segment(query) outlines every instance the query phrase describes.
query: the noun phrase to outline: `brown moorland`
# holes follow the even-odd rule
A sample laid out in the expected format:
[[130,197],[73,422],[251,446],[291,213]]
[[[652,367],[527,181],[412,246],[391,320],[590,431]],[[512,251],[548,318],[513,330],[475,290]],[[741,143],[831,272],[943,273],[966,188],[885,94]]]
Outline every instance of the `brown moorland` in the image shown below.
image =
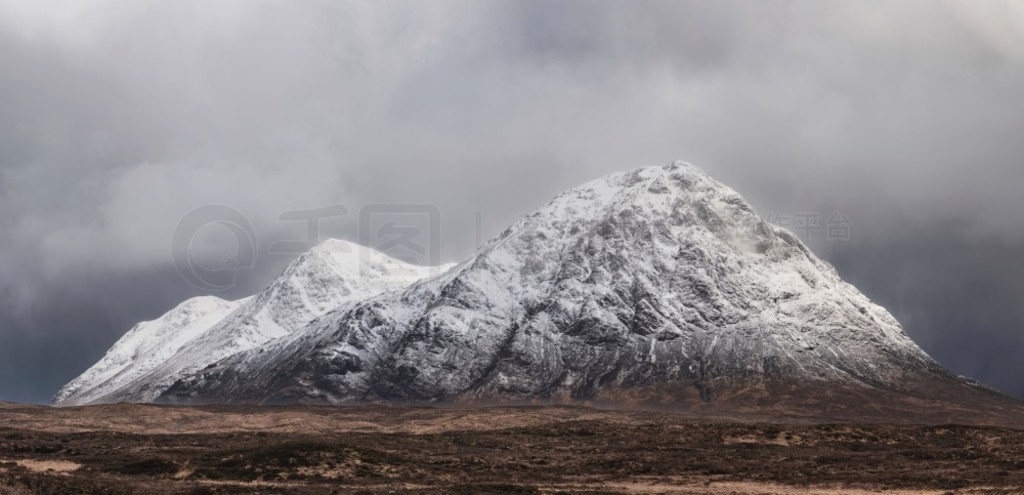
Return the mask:
[[998,426],[817,421],[802,417],[624,411],[568,406],[423,407],[231,406],[186,407],[127,404],[70,408],[0,404],[0,494],[323,494],[327,493],[402,494],[454,493],[459,494],[791,494],[876,493],[927,494],[972,493],[999,494],[1024,493],[1024,430]]

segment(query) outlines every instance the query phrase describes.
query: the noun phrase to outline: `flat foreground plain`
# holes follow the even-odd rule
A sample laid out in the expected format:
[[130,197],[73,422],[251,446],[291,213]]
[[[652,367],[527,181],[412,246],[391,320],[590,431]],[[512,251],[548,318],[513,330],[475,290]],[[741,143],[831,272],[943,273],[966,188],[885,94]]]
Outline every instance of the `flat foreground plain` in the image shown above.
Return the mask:
[[900,493],[905,495],[962,493],[995,494],[1024,493],[1024,430],[991,426],[921,425],[888,423],[816,422],[801,418],[710,415],[683,413],[622,411],[560,406],[449,408],[397,407],[279,407],[247,406],[190,407],[119,405],[59,409],[0,403],[0,494],[368,494],[839,494]]

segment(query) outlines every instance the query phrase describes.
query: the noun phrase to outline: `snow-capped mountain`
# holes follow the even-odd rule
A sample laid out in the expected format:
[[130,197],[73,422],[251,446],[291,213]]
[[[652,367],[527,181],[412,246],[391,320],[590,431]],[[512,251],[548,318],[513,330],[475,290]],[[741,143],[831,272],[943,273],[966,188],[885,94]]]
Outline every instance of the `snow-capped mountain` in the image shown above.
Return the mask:
[[767,396],[841,390],[909,393],[926,383],[955,388],[969,386],[942,369],[906,335],[895,318],[840,278],[831,267],[814,256],[792,233],[763,221],[740,195],[689,164],[677,162],[608,176],[567,191],[511,227],[452,270],[398,290],[345,305],[300,330],[216,363],[179,380],[159,400],[173,402],[321,402],[479,400],[558,400],[579,399],[660,403],[703,403],[741,397],[755,402]]
[[63,387],[54,398],[55,403],[82,404],[97,401],[110,391],[119,389],[163,363],[186,344],[222,320],[246,301],[228,301],[212,296],[201,296],[187,300],[155,320],[138,323],[114,344],[102,359],[81,375]]
[[214,297],[202,297],[189,300],[157,320],[139,324],[113,346],[101,361],[59,391],[54,400],[56,404],[65,405],[111,402],[148,402],[155,398],[177,379],[236,353],[257,347],[267,342],[284,336],[346,302],[362,300],[389,290],[399,289],[444,268],[412,265],[385,255],[370,248],[342,240],[328,240],[298,258],[271,284],[255,296],[237,302],[227,302]]

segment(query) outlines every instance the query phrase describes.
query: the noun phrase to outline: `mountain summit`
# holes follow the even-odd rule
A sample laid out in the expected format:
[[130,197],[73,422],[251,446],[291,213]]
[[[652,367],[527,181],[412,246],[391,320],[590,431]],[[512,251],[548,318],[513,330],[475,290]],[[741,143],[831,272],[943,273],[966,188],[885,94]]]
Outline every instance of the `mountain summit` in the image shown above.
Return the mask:
[[585,401],[659,405],[713,404],[755,409],[824,403],[829,408],[859,408],[864,400],[906,405],[906,398],[963,403],[969,395],[991,393],[949,374],[916,345],[889,313],[839,278],[832,267],[815,257],[792,233],[763,221],[740,195],[689,164],[678,162],[604,177],[567,191],[518,222],[453,269],[405,288],[347,304],[302,329],[180,379],[159,398],[170,402],[351,403],[367,401],[429,402],[442,401]]

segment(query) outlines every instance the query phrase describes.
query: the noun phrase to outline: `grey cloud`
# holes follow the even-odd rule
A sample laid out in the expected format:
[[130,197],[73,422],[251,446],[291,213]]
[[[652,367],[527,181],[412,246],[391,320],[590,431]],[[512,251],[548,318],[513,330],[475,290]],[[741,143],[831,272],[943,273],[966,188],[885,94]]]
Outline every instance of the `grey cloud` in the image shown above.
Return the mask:
[[[995,366],[992,358],[1015,344],[1024,317],[1011,308],[1024,297],[1024,284],[1009,270],[1024,241],[1024,198],[1016,191],[1024,181],[1024,97],[1024,12],[1013,2],[693,2],[326,2],[115,2],[97,0],[54,7],[0,1],[0,197],[0,357],[22,355],[26,361],[0,360],[0,397],[39,400],[92,361],[134,321],[153,317],[195,292],[170,269],[170,234],[186,212],[205,203],[225,203],[245,213],[264,242],[301,235],[302,226],[277,221],[283,211],[341,203],[353,213],[328,225],[327,233],[353,238],[358,206],[374,203],[429,203],[443,211],[443,259],[458,260],[475,248],[474,215],[481,212],[487,236],[568,187],[615,170],[685,158],[746,195],[763,212],[842,212],[853,221],[850,242],[811,242],[848,277],[900,317],[921,344],[957,370],[1020,392],[1013,365]],[[253,291],[287,260],[269,256],[235,291]],[[962,325],[944,312],[963,300]],[[52,369],[39,357],[62,355]]]

